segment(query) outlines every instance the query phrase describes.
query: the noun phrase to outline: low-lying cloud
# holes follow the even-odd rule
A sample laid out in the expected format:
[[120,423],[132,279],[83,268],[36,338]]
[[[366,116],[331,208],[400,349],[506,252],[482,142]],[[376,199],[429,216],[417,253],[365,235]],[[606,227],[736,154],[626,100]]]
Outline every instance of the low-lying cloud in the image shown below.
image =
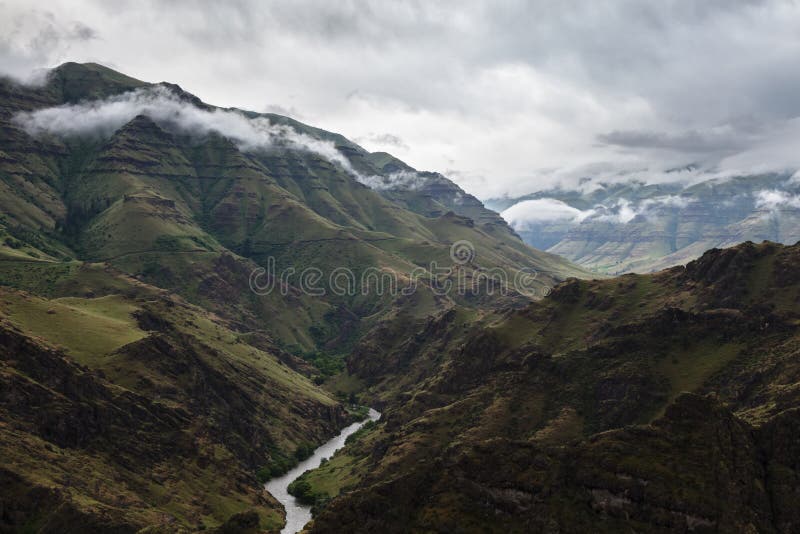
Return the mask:
[[313,153],[339,166],[361,183],[375,190],[398,189],[418,189],[428,180],[415,171],[402,171],[386,175],[372,175],[364,174],[355,169],[348,158],[337,149],[334,143],[299,132],[287,125],[275,124],[265,117],[252,118],[239,111],[209,107],[203,108],[185,100],[168,87],[160,85],[131,91],[105,99],[40,109],[17,114],[12,120],[32,136],[54,135],[64,137],[83,137],[108,138],[138,115],[146,116],[167,130],[196,137],[216,133],[229,139],[243,152],[253,152],[280,149],[296,150]]
[[172,130],[191,135],[206,135],[213,132],[230,139],[243,151],[251,151],[281,147],[313,152],[350,170],[350,162],[337,150],[332,142],[318,139],[298,132],[289,126],[274,124],[265,118],[248,118],[241,112],[216,108],[204,109],[187,102],[166,87],[158,86],[150,88],[139,89],[101,100],[47,108],[19,114],[13,119],[31,135],[40,136],[47,133],[62,136],[95,136],[108,137],[140,114]]
[[314,153],[339,166],[361,181],[368,182],[374,178],[363,176],[354,169],[349,161],[335,146],[333,142],[316,138],[296,131],[292,126],[274,124],[264,117],[250,118],[238,111],[215,108],[201,108],[182,99],[171,90],[162,85],[148,88],[139,89],[101,100],[41,109],[17,114],[13,120],[32,136],[44,135],[98,137],[107,138],[137,116],[143,115],[169,130],[193,136],[204,136],[214,132],[229,139],[242,151],[249,152],[282,148]]
[[583,211],[573,207],[560,200],[549,198],[527,200],[517,203],[502,212],[501,216],[516,230],[525,230],[535,223],[564,221],[562,222],[577,223],[590,215],[590,210]]
[[551,198],[544,198],[521,201],[503,211],[501,215],[516,231],[526,231],[542,224],[557,223],[577,225],[585,221],[596,222],[604,222],[616,224],[626,224],[633,221],[639,217],[650,217],[665,209],[681,209],[687,207],[691,202],[689,198],[673,195],[669,195],[641,201],[637,203],[626,199],[620,199],[608,204],[598,204],[588,209],[582,210],[574,207],[560,200]]
[[415,190],[421,188],[429,179],[414,171],[400,171],[383,176],[381,175],[360,176],[359,181],[371,188],[377,190]]
[[800,195],[790,193],[785,191],[775,190],[762,190],[756,193],[755,202],[756,208],[771,211],[776,211],[789,208],[800,209]]

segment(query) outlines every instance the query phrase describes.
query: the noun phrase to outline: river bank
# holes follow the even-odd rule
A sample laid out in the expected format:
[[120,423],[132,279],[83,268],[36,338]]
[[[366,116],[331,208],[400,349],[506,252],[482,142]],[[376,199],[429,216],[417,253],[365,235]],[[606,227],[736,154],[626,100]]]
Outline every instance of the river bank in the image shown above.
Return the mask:
[[286,513],[286,524],[282,530],[281,534],[294,534],[300,531],[311,519],[311,506],[302,503],[288,492],[288,486],[305,471],[318,468],[324,458],[331,458],[333,454],[344,446],[346,439],[370,421],[377,421],[380,417],[380,413],[370,408],[367,418],[362,421],[354,423],[344,428],[338,435],[316,449],[311,456],[283,475],[270,480],[265,485],[265,489],[284,506]]

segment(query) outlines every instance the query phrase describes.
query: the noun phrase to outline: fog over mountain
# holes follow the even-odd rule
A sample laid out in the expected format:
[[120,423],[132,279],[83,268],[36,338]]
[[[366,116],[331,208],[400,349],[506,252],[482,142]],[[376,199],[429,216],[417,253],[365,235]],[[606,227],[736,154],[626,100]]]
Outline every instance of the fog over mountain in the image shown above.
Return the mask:
[[162,85],[132,91],[103,100],[51,107],[15,114],[13,121],[34,137],[49,134],[58,136],[108,139],[118,130],[139,115],[152,119],[168,130],[202,140],[214,132],[232,140],[240,150],[247,152],[287,149],[313,153],[339,166],[362,183],[374,189],[382,190],[391,188],[418,189],[427,180],[411,169],[379,176],[358,172],[332,140],[322,140],[300,132],[288,125],[272,123],[268,117],[250,114],[234,109],[213,109],[193,101],[174,87]]
[[169,78],[211,103],[313,118],[316,124],[356,139],[369,150],[388,150],[417,168],[438,169],[477,197],[518,196],[557,185],[572,186],[588,175],[609,183],[621,175],[650,183],[692,178],[664,171],[692,164],[700,171],[728,174],[795,171],[800,165],[793,141],[798,133],[800,75],[795,67],[800,43],[800,5],[789,0],[720,2],[670,1],[647,5],[623,0],[610,3],[579,1],[556,5],[546,2],[398,2],[387,4],[357,1],[331,3],[242,0],[224,4],[114,2],[56,0],[42,7],[16,0],[0,5],[0,71],[28,81],[42,78],[41,69],[69,60],[121,66],[134,77],[154,82]]
[[604,182],[588,179],[575,188],[553,188],[516,198],[500,198],[487,201],[487,207],[494,209],[532,246],[558,254],[598,272],[613,274],[632,272],[647,272],[686,263],[711,248],[729,247],[748,240],[758,242],[765,240],[794,245],[800,238],[800,182],[796,174],[774,173],[734,176],[694,172],[692,181],[648,183],[630,178],[626,181]]

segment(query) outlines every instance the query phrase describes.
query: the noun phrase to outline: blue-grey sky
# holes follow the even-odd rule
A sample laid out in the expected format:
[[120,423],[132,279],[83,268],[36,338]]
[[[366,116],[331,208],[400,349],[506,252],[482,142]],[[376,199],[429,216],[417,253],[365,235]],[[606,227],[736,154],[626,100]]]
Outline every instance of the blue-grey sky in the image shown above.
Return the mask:
[[693,163],[722,172],[751,172],[800,168],[800,119],[800,3],[793,1],[678,0],[642,1],[417,1],[377,2],[373,1],[241,0],[231,2],[55,0],[46,3],[0,0],[0,71],[23,78],[33,70],[67,61],[97,61],[144,80],[174,82],[212,104],[284,113],[314,125],[342,133],[371,150],[388,150],[419,169],[441,171],[480,197],[527,192],[587,175],[613,175],[631,171],[648,180],[673,179],[660,171]]

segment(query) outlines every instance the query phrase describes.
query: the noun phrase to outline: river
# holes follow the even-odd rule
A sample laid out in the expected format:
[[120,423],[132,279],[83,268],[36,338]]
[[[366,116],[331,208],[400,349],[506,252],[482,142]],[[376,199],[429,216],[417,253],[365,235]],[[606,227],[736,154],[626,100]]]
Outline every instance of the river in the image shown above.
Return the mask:
[[298,502],[295,497],[288,493],[288,485],[306,471],[319,467],[323,458],[331,458],[335,452],[344,446],[346,438],[358,430],[368,421],[378,421],[380,413],[370,408],[367,419],[363,421],[354,423],[344,428],[338,435],[316,449],[311,457],[301,462],[295,467],[282,476],[269,480],[265,485],[266,490],[284,506],[286,513],[286,524],[280,534],[294,534],[301,531],[304,526],[311,520],[311,507]]

